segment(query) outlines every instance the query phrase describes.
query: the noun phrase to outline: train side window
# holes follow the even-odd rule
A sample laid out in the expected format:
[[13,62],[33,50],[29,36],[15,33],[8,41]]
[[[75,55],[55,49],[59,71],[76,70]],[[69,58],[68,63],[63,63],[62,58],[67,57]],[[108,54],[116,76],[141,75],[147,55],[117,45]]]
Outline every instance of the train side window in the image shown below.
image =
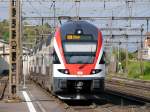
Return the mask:
[[53,53],[53,63],[56,64],[60,64],[59,58],[58,57],[55,51]]

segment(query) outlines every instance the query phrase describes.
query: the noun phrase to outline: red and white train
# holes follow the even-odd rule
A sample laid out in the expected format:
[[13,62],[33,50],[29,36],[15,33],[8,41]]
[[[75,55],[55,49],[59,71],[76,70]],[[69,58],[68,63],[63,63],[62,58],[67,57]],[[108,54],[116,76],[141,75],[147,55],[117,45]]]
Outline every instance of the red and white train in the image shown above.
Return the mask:
[[103,45],[103,40],[101,31],[98,28],[91,24],[85,21],[77,20],[79,21],[69,21],[63,24],[59,27],[56,30],[55,34],[42,41],[36,46],[32,55],[30,58],[30,72],[31,78],[39,83],[45,88],[49,90],[56,95],[60,96],[63,95],[69,95],[73,94],[74,96],[77,94],[89,94],[103,92],[104,88],[105,70],[105,65]]

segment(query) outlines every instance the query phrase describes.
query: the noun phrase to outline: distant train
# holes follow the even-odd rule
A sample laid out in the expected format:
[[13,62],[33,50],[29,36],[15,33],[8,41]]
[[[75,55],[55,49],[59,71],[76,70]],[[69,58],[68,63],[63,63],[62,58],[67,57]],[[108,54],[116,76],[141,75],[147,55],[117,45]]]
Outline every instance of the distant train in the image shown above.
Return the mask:
[[63,24],[59,27],[57,28],[55,33],[53,37],[52,36],[40,42],[35,48],[32,55],[30,57],[30,73],[31,79],[32,79],[37,82],[45,88],[49,90],[54,94],[61,97],[67,95],[85,94],[89,94],[103,92],[104,88],[105,70],[105,65],[103,45],[103,40],[101,31],[98,28],[91,24],[85,21],[79,20],[77,21],[69,21]]

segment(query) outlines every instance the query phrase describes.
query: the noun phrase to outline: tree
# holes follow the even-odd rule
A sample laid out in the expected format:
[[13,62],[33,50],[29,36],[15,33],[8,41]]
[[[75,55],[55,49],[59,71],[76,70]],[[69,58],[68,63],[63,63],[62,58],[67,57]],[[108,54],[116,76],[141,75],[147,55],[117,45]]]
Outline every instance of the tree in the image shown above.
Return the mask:
[[9,24],[8,20],[2,20],[4,21],[0,22],[0,30],[1,28],[0,33],[0,38],[1,36],[3,40],[4,39],[6,41],[10,40],[9,39]]

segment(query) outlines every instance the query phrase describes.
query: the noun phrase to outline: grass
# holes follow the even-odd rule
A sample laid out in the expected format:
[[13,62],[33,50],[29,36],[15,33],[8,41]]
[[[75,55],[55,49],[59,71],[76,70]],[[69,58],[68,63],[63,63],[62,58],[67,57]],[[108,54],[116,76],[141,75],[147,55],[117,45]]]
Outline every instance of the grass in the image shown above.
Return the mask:
[[132,61],[134,60],[130,61],[129,60],[128,73],[128,77],[131,78],[141,79],[146,80],[150,80],[150,62],[143,61],[143,63],[144,75],[141,74],[140,63],[139,61],[134,61],[136,60]]

